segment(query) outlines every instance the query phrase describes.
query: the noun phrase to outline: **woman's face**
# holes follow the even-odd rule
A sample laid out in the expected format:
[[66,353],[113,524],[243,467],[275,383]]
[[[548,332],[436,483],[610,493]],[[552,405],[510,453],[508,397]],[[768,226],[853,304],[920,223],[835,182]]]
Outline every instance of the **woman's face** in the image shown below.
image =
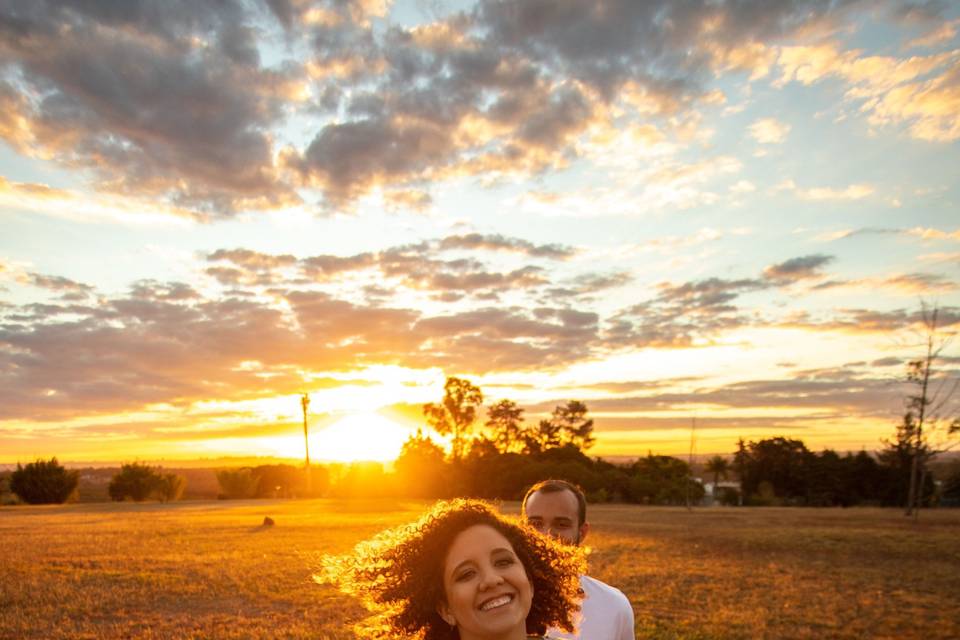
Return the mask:
[[525,637],[525,622],[532,603],[533,589],[525,569],[508,540],[489,525],[474,525],[457,535],[447,553],[444,564],[443,579],[446,602],[437,609],[448,624],[457,624],[461,640]]

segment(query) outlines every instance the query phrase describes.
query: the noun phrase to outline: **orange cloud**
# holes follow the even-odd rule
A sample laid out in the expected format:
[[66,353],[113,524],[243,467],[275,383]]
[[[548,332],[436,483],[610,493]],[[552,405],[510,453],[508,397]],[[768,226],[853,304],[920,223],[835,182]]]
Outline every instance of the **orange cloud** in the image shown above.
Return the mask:
[[913,137],[930,141],[949,142],[960,138],[960,49],[926,56],[915,56],[903,59],[886,56],[863,56],[859,50],[840,51],[836,44],[828,44],[782,47],[777,62],[782,72],[775,84],[781,86],[793,80],[807,85],[837,76],[850,84],[844,99],[860,103],[860,110],[867,114],[868,120],[874,127],[904,123]]

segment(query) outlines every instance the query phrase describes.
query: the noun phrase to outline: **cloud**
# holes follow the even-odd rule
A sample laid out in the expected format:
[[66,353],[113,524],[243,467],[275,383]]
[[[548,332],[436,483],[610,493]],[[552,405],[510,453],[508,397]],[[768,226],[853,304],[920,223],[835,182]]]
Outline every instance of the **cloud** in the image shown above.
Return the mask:
[[[305,195],[320,191],[320,210],[350,210],[359,198],[379,191],[387,207],[425,211],[432,203],[428,185],[465,177],[488,184],[507,179],[526,179],[568,167],[579,158],[606,155],[625,127],[645,137],[644,149],[663,151],[665,131],[681,142],[707,139],[697,108],[724,103],[725,97],[711,85],[719,74],[746,72],[755,80],[779,67],[783,81],[813,82],[836,73],[872,94],[850,98],[868,102],[872,119],[910,121],[916,136],[953,136],[950,111],[956,77],[941,73],[954,59],[940,55],[895,64],[894,74],[873,74],[894,63],[862,61],[855,53],[814,49],[813,63],[800,47],[779,48],[779,42],[837,30],[851,9],[814,0],[750,5],[610,0],[597,5],[539,0],[481,0],[469,11],[451,12],[414,28],[384,23],[389,1],[301,3],[290,0],[267,0],[266,8],[238,1],[211,5],[178,0],[161,10],[150,0],[130,0],[121,7],[97,3],[67,4],[41,0],[8,5],[0,13],[0,51],[9,65],[0,77],[0,137],[23,155],[51,159],[90,176],[97,190],[206,220],[247,211],[301,206]],[[679,166],[671,176],[650,176],[659,186],[645,195],[653,201],[684,206],[713,200],[710,194],[697,194]],[[783,138],[784,124],[759,122],[756,134],[769,143]],[[878,94],[873,75],[897,78],[896,91]],[[303,130],[307,141],[291,139],[291,123]]]
[[787,179],[776,186],[774,190],[792,192],[802,199],[814,201],[854,201],[863,199],[873,194],[875,190],[872,186],[864,184],[853,184],[842,188],[824,187],[801,188],[796,185],[793,180]]
[[83,284],[61,276],[53,276],[34,273],[26,273],[22,279],[22,283],[56,292],[71,294],[82,294],[84,297],[95,289],[91,285]]
[[207,255],[206,261],[231,265],[208,267],[206,273],[224,285],[270,285],[286,281],[298,273],[303,282],[327,283],[347,275],[377,277],[376,281],[368,284],[382,284],[385,277],[396,285],[420,291],[431,291],[459,297],[476,292],[495,300],[495,291],[536,288],[550,283],[545,270],[538,265],[528,264],[505,271],[490,270],[482,261],[472,258],[440,259],[442,253],[456,250],[482,254],[509,252],[549,260],[564,260],[576,255],[577,249],[565,245],[549,244],[538,245],[525,240],[496,234],[486,235],[473,233],[447,236],[441,239],[392,247],[376,252],[366,252],[349,256],[319,255],[300,259],[288,254],[281,255],[265,254],[245,249],[219,250]]
[[779,144],[784,142],[791,129],[791,125],[780,122],[773,118],[764,118],[756,121],[750,125],[749,130],[752,137],[760,144]]
[[553,298],[576,297],[590,296],[605,290],[619,288],[629,284],[635,279],[629,271],[619,271],[610,273],[586,273],[576,276],[559,287],[553,288],[547,291],[547,296]]
[[712,388],[707,387],[688,392],[652,392],[647,394],[590,400],[590,409],[597,412],[619,412],[685,410],[692,406],[710,406],[748,411],[757,408],[774,408],[823,412],[833,416],[852,415],[889,417],[893,408],[899,406],[899,400],[888,379],[856,374],[843,370],[823,370],[812,372],[802,373],[791,379],[750,380]]
[[858,50],[842,51],[833,43],[782,47],[778,60],[781,74],[776,84],[781,86],[792,81],[810,85],[836,76],[849,84],[843,99],[857,104],[873,127],[905,125],[910,135],[917,139],[940,142],[949,142],[960,138],[960,74],[957,63],[960,58],[960,49],[924,56],[915,56],[903,59],[887,56],[865,56]]
[[[161,11],[150,2],[133,0],[117,6],[92,3],[69,5],[40,1],[8,4],[0,14],[0,52],[16,72],[0,80],[0,95],[7,114],[0,125],[2,137],[22,154],[50,158],[67,166],[91,170],[101,191],[161,200],[170,205],[187,206],[198,216],[215,215],[248,208],[287,206],[300,199],[278,179],[273,163],[269,129],[279,121],[293,88],[293,77],[260,67],[253,29],[237,4],[216,6],[179,1]],[[12,100],[11,93],[31,97]]]
[[[836,309],[830,318],[820,320],[812,319],[805,315],[781,322],[780,326],[795,328],[839,331],[850,333],[880,333],[889,334],[900,330],[918,326],[923,323],[922,312],[899,309],[888,311],[861,309]],[[943,307],[939,309],[938,322],[940,327],[951,327],[960,323],[960,307]]]
[[764,277],[779,284],[787,284],[806,279],[822,277],[820,268],[833,261],[835,257],[822,254],[815,254],[790,259],[781,263],[768,266],[763,273]]
[[905,49],[934,47],[949,41],[955,37],[957,33],[957,29],[960,24],[960,20],[951,20],[953,21],[944,22],[934,27],[924,34],[908,42],[904,47]]
[[407,190],[393,190],[385,192],[383,197],[389,208],[394,209],[406,209],[418,212],[423,212],[428,210],[433,204],[433,198],[428,192],[414,189]]
[[940,274],[936,274],[915,272],[915,273],[898,274],[849,280],[831,280],[823,282],[814,286],[812,290],[825,290],[842,289],[861,290],[866,289],[891,291],[896,293],[913,295],[918,294],[931,294],[947,292],[957,289],[957,284],[954,280]]
[[[757,69],[772,65],[773,55],[763,42],[800,32],[810,24],[832,19],[820,3],[768,4],[742,13],[721,5],[677,5],[673,3],[606,2],[598,7],[569,3],[479,1],[473,10],[410,30],[393,28],[382,39],[368,33],[331,34],[328,26],[314,27],[315,68],[327,70],[315,76],[323,94],[345,79],[365,82],[359,91],[339,93],[338,103],[352,118],[324,125],[304,151],[288,149],[283,164],[293,170],[301,184],[321,189],[331,206],[344,206],[367,192],[387,185],[414,186],[460,176],[477,176],[486,181],[511,176],[522,178],[565,167],[589,144],[603,146],[593,133],[610,129],[621,112],[636,117],[688,115],[695,104],[716,104],[718,92],[705,89],[711,71]],[[365,74],[360,70],[365,60],[373,60],[376,73]]]
[[628,308],[612,316],[607,324],[604,337],[610,346],[644,346],[685,348],[709,343],[717,334],[751,324],[752,320],[733,304],[740,295],[770,287],[766,281],[752,279],[726,280],[717,277],[680,284],[662,283],[657,287],[659,293],[655,298]]
[[960,229],[953,231],[944,231],[936,228],[914,227],[903,231],[906,233],[913,236],[919,237],[925,240],[956,240],[960,241]]
[[472,234],[447,236],[439,241],[438,246],[439,250],[462,249],[481,249],[497,251],[517,252],[533,257],[542,257],[561,260],[573,257],[577,251],[571,247],[557,244],[537,245],[521,239],[505,237],[499,234],[486,235],[471,233]]

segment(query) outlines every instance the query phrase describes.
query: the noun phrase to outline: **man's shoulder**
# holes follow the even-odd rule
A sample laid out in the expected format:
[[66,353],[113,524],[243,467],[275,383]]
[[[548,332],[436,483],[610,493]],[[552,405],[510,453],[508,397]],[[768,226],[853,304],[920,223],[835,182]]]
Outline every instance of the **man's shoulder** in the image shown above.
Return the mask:
[[596,601],[601,600],[609,602],[618,602],[630,608],[629,601],[623,592],[618,589],[590,576],[582,575],[580,579],[582,588],[588,600],[593,599]]

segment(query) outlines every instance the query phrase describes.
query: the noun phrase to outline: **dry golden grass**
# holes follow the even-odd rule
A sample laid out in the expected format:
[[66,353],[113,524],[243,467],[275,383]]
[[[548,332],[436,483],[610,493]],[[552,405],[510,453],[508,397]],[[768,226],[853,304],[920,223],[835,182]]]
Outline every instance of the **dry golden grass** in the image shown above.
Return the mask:
[[[308,558],[314,553],[342,552],[380,529],[414,519],[427,503],[409,502],[316,500],[154,504],[94,504],[0,509],[0,638],[353,638],[349,624],[363,612],[351,599],[311,582]],[[893,510],[722,509],[693,510],[623,506],[592,506],[592,574],[624,589],[635,606],[638,638],[960,638],[960,511],[925,512],[916,526]],[[265,514],[277,520],[274,527],[261,527]],[[518,506],[509,503],[504,510],[515,513]]]

